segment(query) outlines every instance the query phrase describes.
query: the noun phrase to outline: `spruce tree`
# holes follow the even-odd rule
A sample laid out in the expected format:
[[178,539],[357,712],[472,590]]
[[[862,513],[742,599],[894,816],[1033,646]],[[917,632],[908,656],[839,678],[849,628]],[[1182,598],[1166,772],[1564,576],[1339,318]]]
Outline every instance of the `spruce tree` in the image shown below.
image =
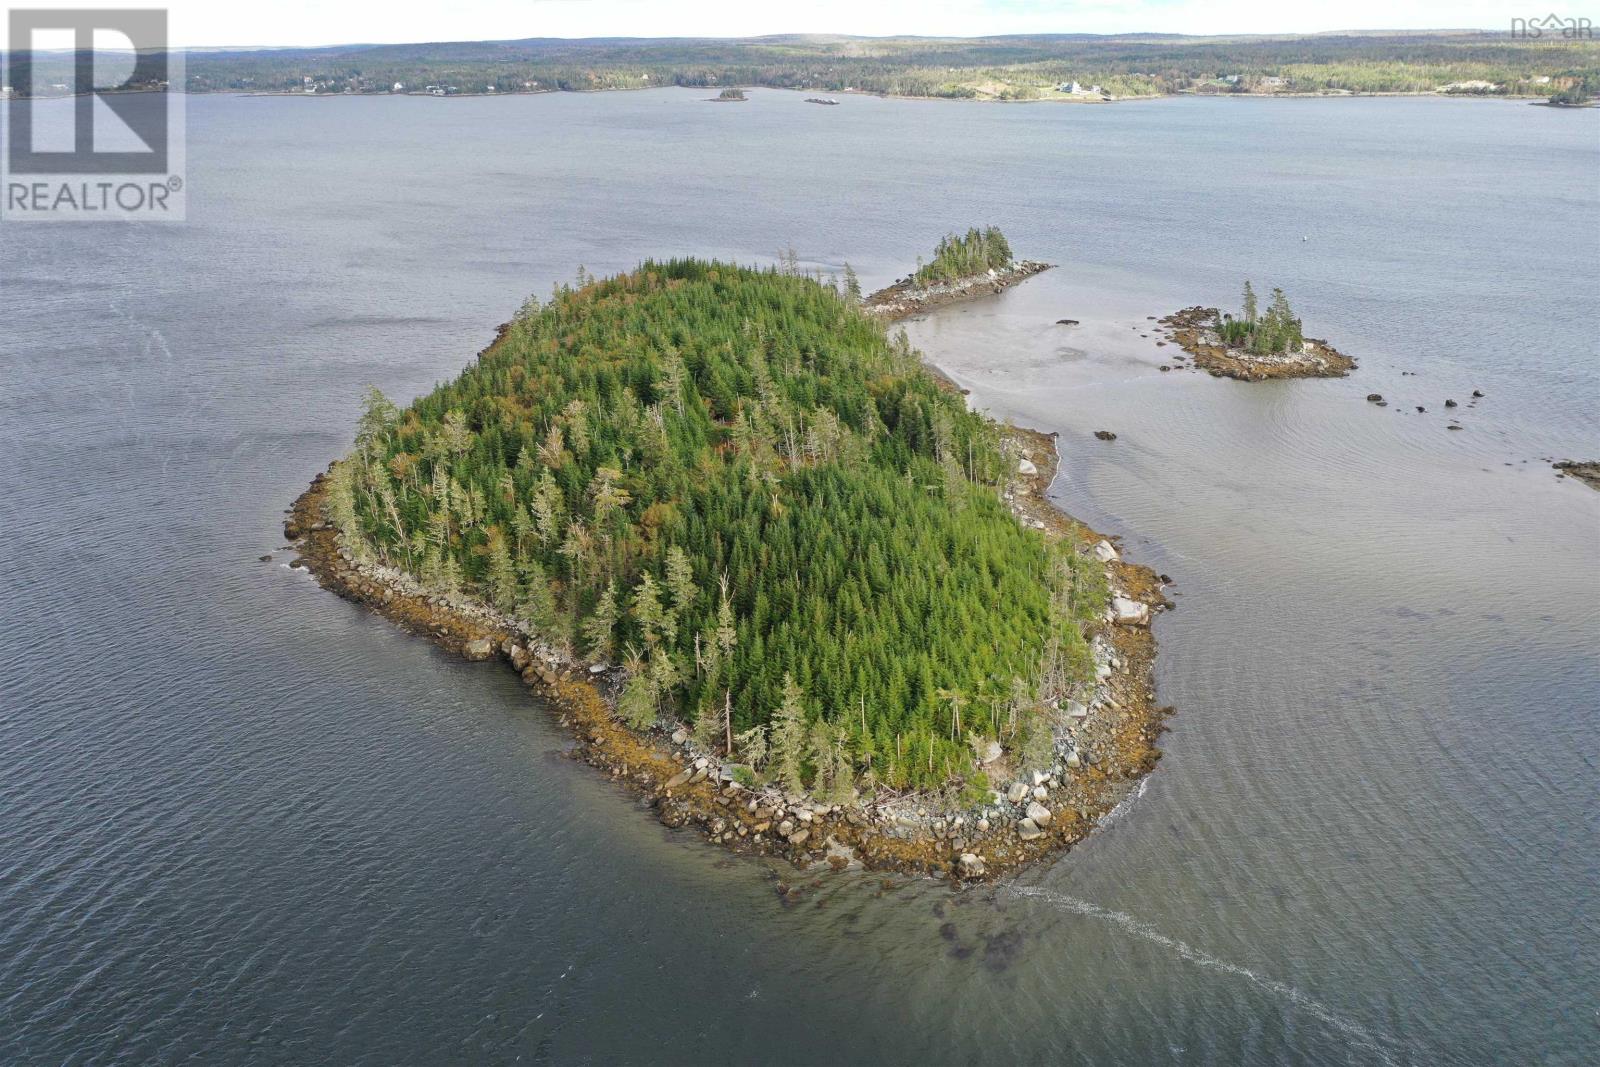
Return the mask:
[[803,792],[803,768],[808,742],[802,692],[791,675],[785,675],[782,690],[782,701],[775,714],[771,728],[769,764],[774,779],[787,793],[798,794]]

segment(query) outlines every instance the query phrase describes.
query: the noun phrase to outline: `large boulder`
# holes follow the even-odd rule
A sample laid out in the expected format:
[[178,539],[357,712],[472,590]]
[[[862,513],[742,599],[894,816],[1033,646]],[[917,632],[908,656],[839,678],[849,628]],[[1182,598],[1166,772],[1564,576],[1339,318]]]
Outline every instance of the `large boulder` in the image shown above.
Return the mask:
[[982,878],[985,873],[985,865],[982,857],[970,852],[961,854],[958,861],[958,867],[961,877],[967,879],[975,879]]
[[1116,623],[1128,625],[1148,625],[1150,617],[1150,610],[1148,604],[1122,596],[1115,596],[1112,600],[1112,607]]
[[1030,841],[1042,836],[1043,831],[1032,819],[1024,818],[1017,825],[1017,832],[1022,841]]
[[1018,473],[1022,475],[1030,476],[1038,474],[1038,468],[1032,461],[1025,457],[1019,459],[1018,469]]
[[1010,803],[1015,804],[1021,803],[1025,799],[1028,794],[1029,788],[1026,784],[1020,781],[1014,781],[1007,791],[1006,798]]
[[1102,563],[1107,563],[1119,559],[1119,555],[1115,547],[1107,540],[1102,539],[1093,546],[1092,551],[1095,557]]
[[1051,813],[1049,809],[1037,800],[1028,805],[1027,812],[1027,817],[1040,827],[1048,826],[1051,820]]
[[487,638],[477,638],[467,642],[463,649],[464,656],[470,661],[486,661],[494,654],[494,643]]

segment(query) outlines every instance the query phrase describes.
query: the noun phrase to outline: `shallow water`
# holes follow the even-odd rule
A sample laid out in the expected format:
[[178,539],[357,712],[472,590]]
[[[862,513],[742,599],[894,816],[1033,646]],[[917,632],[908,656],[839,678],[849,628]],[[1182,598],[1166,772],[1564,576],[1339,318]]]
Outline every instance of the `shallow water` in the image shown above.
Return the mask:
[[[9,225],[0,230],[0,430],[5,626],[0,632],[0,1059],[8,1063],[398,1061],[786,1062],[1581,1063],[1595,1058],[1600,935],[1595,926],[1600,494],[1555,477],[1541,457],[1600,457],[1594,316],[1600,309],[1600,114],[1444,100],[1175,100],[1102,107],[1006,107],[848,98],[835,109],[769,91],[734,109],[667,91],[491,100],[191,99],[189,224],[172,227]],[[278,554],[280,510],[348,440],[359,394],[370,382],[403,399],[456,372],[530,291],[660,254],[766,259],[791,244],[805,262],[886,282],[949,227],[1002,225],[1020,253],[1062,264],[1012,291],[910,324],[912,337],[988,409],[1063,435],[1058,500],[1174,580],[1178,610],[1158,621],[1160,698],[1179,707],[1159,771],[1099,836],[1014,885],[968,892],[862,875],[815,877],[727,857],[638,813],[631,798],[562,756],[566,738],[507,671],[457,662],[319,589]],[[1309,328],[1361,360],[1351,379],[1250,385],[1166,372],[1146,316],[1232,299],[1243,276],[1287,287]],[[1463,432],[1445,432],[1444,397],[1458,398]],[[808,887],[796,905],[779,902],[777,879]]]

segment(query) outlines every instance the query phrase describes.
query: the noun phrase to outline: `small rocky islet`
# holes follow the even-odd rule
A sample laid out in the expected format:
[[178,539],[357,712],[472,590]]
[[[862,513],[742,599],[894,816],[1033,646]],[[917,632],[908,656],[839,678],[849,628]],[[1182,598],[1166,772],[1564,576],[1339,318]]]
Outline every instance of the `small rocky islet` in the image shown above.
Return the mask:
[[1213,307],[1196,306],[1183,309],[1158,320],[1168,339],[1192,356],[1195,367],[1216,376],[1246,381],[1322,377],[1344,377],[1357,367],[1355,361],[1323,340],[1303,336],[1300,319],[1293,312],[1282,289],[1274,289],[1265,312],[1258,309],[1257,298],[1249,281],[1245,283],[1242,311],[1236,316]]

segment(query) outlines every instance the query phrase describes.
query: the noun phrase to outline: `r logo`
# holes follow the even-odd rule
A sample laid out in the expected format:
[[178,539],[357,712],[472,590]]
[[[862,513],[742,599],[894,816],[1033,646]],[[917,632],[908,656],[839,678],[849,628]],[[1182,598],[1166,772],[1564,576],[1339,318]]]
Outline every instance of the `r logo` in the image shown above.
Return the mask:
[[[166,11],[161,9],[15,9],[9,16],[10,50],[9,77],[17,93],[9,100],[8,172],[13,175],[166,175],[169,170],[169,110],[164,104],[169,73]],[[53,93],[57,95],[74,94],[70,142],[35,128],[37,100]],[[73,53],[70,81],[51,82],[39,69],[45,49],[68,48]]]

